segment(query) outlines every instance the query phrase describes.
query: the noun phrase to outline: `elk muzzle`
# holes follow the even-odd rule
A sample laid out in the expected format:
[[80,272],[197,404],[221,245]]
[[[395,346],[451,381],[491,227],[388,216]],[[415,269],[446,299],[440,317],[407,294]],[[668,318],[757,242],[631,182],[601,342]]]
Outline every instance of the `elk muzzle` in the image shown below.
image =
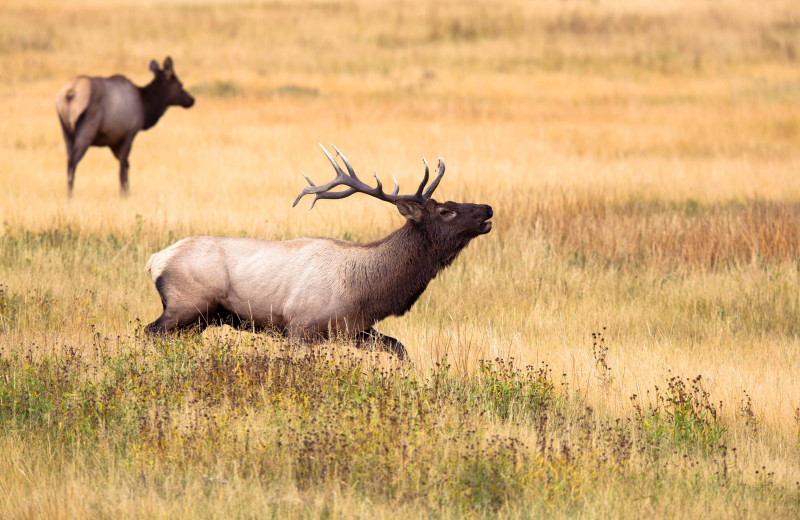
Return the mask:
[[491,231],[492,227],[492,223],[489,219],[493,217],[493,209],[488,205],[481,205],[484,209],[485,213],[485,217],[481,223],[478,228],[478,234],[485,234]]

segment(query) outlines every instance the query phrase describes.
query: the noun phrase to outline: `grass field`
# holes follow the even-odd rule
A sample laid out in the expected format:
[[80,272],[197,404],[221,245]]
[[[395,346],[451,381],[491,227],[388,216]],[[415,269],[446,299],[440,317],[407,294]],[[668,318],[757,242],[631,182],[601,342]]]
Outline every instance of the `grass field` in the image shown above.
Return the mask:
[[[749,517],[797,518],[800,512],[800,4],[788,1],[542,1],[165,1],[131,2],[12,0],[0,6],[0,458],[0,518],[306,517],[311,518]],[[333,175],[316,142],[338,146],[366,179],[374,172],[411,192],[423,173],[422,157],[443,157],[448,167],[436,198],[493,205],[494,230],[474,241],[431,285],[408,314],[376,325],[407,345],[413,365],[339,341],[295,347],[276,336],[216,328],[197,335],[153,340],[141,328],[160,314],[161,303],[144,267],[149,255],[187,235],[207,234],[280,239],[321,235],[370,242],[401,226],[403,219],[392,206],[364,197],[290,207],[305,183],[301,172],[320,182]],[[74,74],[124,74],[140,85],[149,81],[148,62],[168,56],[197,103],[192,109],[171,108],[156,127],[137,136],[131,156],[131,196],[120,199],[116,162],[108,149],[92,148],[77,168],[74,199],[66,199],[66,157],[54,105],[57,90]]]

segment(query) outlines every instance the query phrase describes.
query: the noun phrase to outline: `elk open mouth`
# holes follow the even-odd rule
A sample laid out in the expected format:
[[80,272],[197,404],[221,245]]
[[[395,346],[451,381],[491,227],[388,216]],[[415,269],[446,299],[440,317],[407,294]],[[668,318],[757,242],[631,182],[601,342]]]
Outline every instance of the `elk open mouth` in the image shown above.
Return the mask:
[[487,214],[484,221],[478,226],[478,234],[485,234],[491,231],[492,227],[492,223],[489,219],[493,217],[493,211],[491,207],[485,206],[487,210]]

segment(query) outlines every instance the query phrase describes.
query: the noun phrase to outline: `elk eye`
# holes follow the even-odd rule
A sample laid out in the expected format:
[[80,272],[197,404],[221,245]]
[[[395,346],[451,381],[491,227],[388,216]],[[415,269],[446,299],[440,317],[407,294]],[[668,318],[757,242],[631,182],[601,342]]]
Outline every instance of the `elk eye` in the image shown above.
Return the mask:
[[449,217],[455,215],[455,212],[453,211],[448,210],[444,208],[440,208],[439,211],[440,216],[445,217]]

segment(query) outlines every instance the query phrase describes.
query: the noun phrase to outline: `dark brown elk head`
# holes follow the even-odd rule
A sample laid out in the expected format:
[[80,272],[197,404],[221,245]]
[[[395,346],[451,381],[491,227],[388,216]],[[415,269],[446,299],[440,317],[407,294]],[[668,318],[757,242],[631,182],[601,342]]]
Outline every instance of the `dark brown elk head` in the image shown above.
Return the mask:
[[163,69],[159,68],[157,60],[152,60],[150,64],[150,70],[156,76],[151,84],[158,87],[158,91],[163,93],[164,100],[167,106],[180,106],[186,108],[193,106],[195,100],[183,87],[182,83],[175,73],[172,60],[169,56],[164,60]]

